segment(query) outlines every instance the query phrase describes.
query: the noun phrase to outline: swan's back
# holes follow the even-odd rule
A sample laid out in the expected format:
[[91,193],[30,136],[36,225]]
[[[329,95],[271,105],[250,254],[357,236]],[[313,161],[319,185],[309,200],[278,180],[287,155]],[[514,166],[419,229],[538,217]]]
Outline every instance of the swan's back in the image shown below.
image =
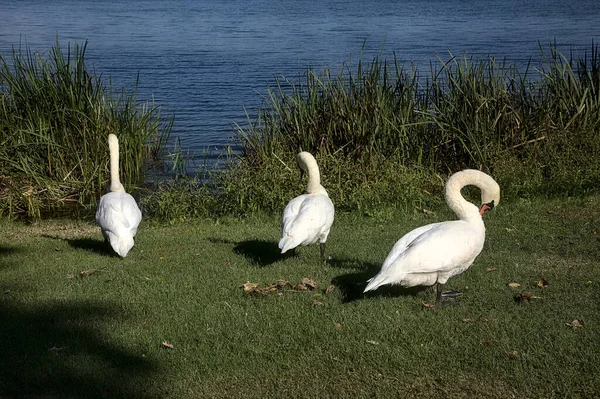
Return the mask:
[[103,236],[109,241],[112,248],[120,257],[125,257],[134,245],[134,237],[137,233],[137,229],[142,218],[141,212],[135,200],[130,194],[123,192],[109,192],[100,198],[96,215],[96,220],[102,231]]
[[282,237],[279,243],[279,247],[283,253],[300,245],[309,245],[319,242],[325,242],[329,233],[334,220],[334,205],[326,194],[319,193],[317,194],[304,194],[293,199],[289,202],[284,210],[282,218]]

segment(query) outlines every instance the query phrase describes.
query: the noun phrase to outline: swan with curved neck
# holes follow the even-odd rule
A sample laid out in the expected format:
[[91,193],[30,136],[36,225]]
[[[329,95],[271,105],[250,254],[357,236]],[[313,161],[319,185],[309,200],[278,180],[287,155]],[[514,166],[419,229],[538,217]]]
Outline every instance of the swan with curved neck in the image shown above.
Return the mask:
[[299,246],[311,245],[319,241],[321,258],[325,260],[326,241],[334,220],[334,207],[325,189],[320,183],[320,175],[318,166],[314,157],[309,152],[302,152],[297,155],[297,162],[302,174],[308,172],[307,194],[301,195],[291,200],[284,209],[282,220],[282,237],[278,243],[282,254]]
[[141,212],[135,200],[130,194],[126,193],[119,177],[119,146],[117,137],[113,134],[109,134],[108,140],[110,157],[110,175],[111,179],[109,192],[100,198],[96,215],[96,220],[100,227],[106,243],[109,244],[116,253],[123,258],[125,257],[134,245],[134,237],[142,217]]
[[[468,169],[453,174],[446,183],[445,192],[446,201],[451,210],[457,215],[458,220],[431,224],[414,229],[397,241],[384,262],[379,273],[369,280],[364,292],[372,291],[383,285],[389,284],[407,287],[437,285],[436,302],[440,302],[443,286],[450,277],[461,273],[469,267],[482,250],[485,239],[485,228],[482,217],[485,212],[494,208],[500,202],[500,188],[493,178],[481,171]],[[474,185],[480,189],[482,206],[478,207],[465,199],[461,194],[461,189],[468,185]]]

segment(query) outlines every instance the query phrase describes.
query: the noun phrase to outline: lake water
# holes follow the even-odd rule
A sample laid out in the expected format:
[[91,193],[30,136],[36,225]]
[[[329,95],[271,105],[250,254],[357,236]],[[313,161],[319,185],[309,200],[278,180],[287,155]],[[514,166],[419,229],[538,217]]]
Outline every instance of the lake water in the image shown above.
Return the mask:
[[373,0],[369,1],[347,0],[229,0],[219,1],[197,0],[101,0],[91,1],[55,0],[3,0],[0,4],[0,54],[8,57],[13,45],[26,44],[33,50],[45,51],[54,45],[57,34],[64,49],[70,43],[88,41],[87,60],[97,73],[112,77],[114,87],[133,90],[138,71],[140,75],[139,99],[153,99],[165,115],[175,114],[173,137],[179,137],[183,147],[195,152],[198,159],[229,142],[233,134],[232,123],[245,123],[245,107],[252,116],[260,105],[268,83],[276,76],[296,77],[309,66],[319,69],[326,65],[337,71],[343,61],[355,65],[364,44],[363,59],[370,60],[379,52],[388,57],[395,53],[402,62],[414,61],[420,71],[428,71],[430,62],[438,63],[437,56],[448,60],[448,53],[484,58],[491,56],[522,66],[532,57],[534,61],[540,56],[538,43],[546,45],[556,42],[560,50],[568,54],[571,50],[581,55],[600,39],[600,0],[478,0]]

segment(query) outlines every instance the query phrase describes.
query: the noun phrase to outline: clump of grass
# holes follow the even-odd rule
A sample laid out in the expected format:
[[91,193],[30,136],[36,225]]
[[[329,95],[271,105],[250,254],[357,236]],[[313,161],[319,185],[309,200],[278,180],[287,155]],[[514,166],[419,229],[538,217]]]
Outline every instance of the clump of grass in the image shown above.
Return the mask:
[[438,69],[432,66],[429,74],[422,78],[414,67],[405,68],[394,58],[391,62],[378,56],[370,63],[359,62],[355,72],[344,66],[337,75],[326,68],[320,73],[308,68],[302,82],[280,78],[274,87],[269,87],[265,105],[254,120],[248,119],[246,127],[237,126],[239,144],[242,149],[239,164],[224,180],[244,191],[240,204],[247,208],[280,208],[285,201],[262,189],[263,184],[277,191],[289,187],[288,166],[296,153],[301,150],[316,154],[322,168],[324,183],[340,209],[353,209],[402,203],[406,209],[410,203],[427,201],[423,194],[432,192],[424,186],[431,184],[439,188],[449,174],[462,168],[477,168],[493,174],[501,185],[505,196],[568,195],[598,191],[600,176],[596,155],[600,149],[600,59],[597,47],[592,44],[592,52],[579,59],[566,58],[551,47],[549,54],[541,47],[542,65],[534,71],[530,66],[524,71],[493,59],[481,60],[452,57]]
[[111,132],[120,138],[120,171],[122,180],[129,190],[140,182],[151,161],[157,159],[170,134],[171,122],[161,119],[158,107],[150,103],[139,103],[135,91],[131,94],[124,91],[117,93],[104,85],[101,79],[88,69],[85,63],[86,44],[82,46],[76,44],[63,52],[57,40],[56,45],[46,55],[32,52],[28,49],[14,49],[10,60],[0,57],[0,204],[0,213],[15,215],[39,216],[43,213],[70,205],[87,207],[95,205],[97,197],[105,190],[108,177],[108,151],[106,138]]

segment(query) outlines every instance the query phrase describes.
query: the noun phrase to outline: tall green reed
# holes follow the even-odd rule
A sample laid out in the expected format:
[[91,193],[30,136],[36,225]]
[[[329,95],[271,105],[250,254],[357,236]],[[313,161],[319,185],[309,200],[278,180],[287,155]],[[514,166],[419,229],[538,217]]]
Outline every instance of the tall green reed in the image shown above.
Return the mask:
[[108,154],[107,137],[110,132],[116,134],[120,141],[120,177],[129,190],[141,181],[151,162],[158,158],[170,134],[172,121],[161,118],[159,108],[151,103],[140,103],[137,99],[137,89],[131,94],[123,90],[117,93],[86,67],[85,59],[86,44],[69,46],[64,53],[57,39],[56,45],[46,54],[36,53],[27,48],[13,49],[11,60],[0,57],[0,165],[0,185],[1,213],[18,214],[34,216],[69,205],[93,207],[99,195],[105,191],[108,179]]

